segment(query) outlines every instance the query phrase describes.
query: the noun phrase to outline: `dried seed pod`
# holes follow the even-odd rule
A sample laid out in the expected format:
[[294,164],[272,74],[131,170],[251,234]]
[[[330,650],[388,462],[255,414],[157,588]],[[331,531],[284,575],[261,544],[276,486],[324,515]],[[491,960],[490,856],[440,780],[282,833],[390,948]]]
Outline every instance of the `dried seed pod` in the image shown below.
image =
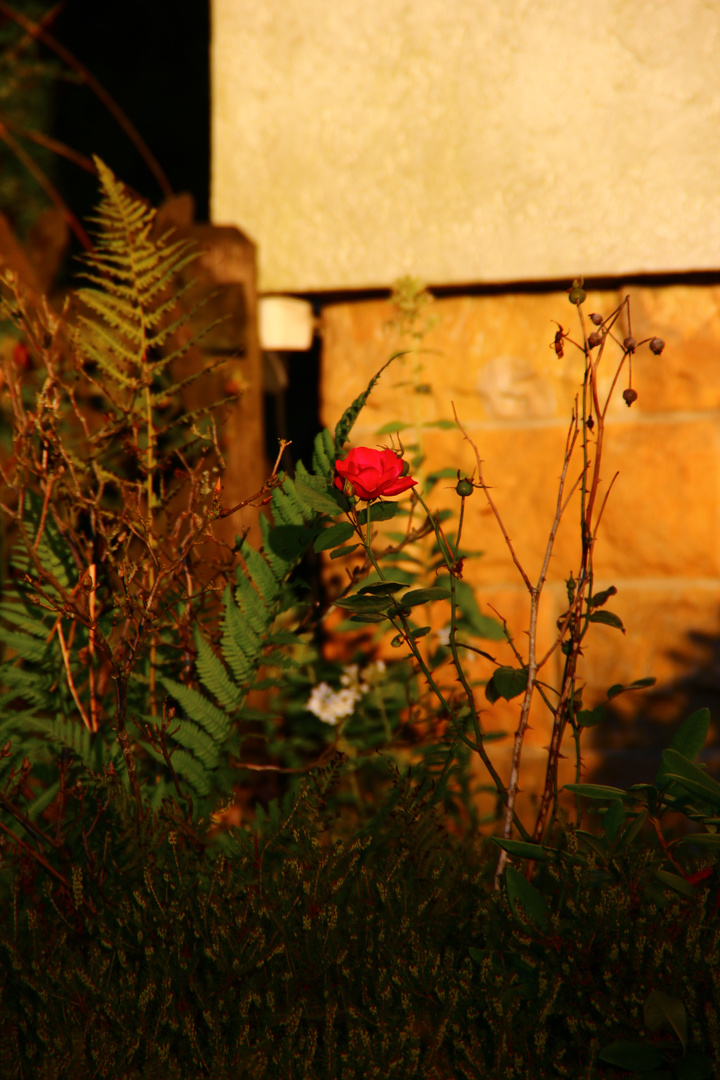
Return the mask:
[[599,332],[595,331],[589,335],[588,340],[588,344],[591,349],[597,347],[602,342],[602,336]]
[[623,398],[627,406],[629,407],[637,400],[638,396],[637,392],[632,388],[627,388],[623,393]]
[[594,325],[598,326],[602,325],[603,321],[603,316],[597,313],[593,313],[589,316]]
[[623,342],[623,347],[626,352],[632,353],[635,351],[637,343],[635,338],[631,335],[625,338]]
[[658,337],[655,337],[650,340],[649,345],[651,352],[656,355],[660,355],[665,347],[665,344],[664,340]]

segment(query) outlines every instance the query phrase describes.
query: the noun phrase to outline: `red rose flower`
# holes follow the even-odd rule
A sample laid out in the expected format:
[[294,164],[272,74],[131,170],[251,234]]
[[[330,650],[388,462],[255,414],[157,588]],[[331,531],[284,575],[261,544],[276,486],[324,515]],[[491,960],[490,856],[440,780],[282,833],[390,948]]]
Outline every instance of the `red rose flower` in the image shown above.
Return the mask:
[[390,449],[379,450],[365,447],[358,447],[350,450],[344,459],[336,461],[336,471],[335,486],[343,491],[347,482],[353,495],[361,499],[368,501],[387,496],[397,495],[416,485],[417,481],[411,477],[402,475],[405,463]]

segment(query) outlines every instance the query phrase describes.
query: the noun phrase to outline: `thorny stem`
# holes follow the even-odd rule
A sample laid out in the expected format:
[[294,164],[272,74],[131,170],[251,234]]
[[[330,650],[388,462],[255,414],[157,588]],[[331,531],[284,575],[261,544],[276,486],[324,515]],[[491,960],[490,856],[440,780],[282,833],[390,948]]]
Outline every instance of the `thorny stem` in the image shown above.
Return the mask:
[[[396,609],[391,616],[388,612],[388,617],[394,628],[400,632],[419,666],[430,688],[450,722],[455,726],[455,716],[452,706],[438,685],[414,638],[406,616],[402,608],[402,603],[392,598]],[[483,736],[471,688],[465,679],[456,644],[453,653],[457,668],[470,708],[477,740],[475,744],[456,728],[457,737],[474,751],[478,753],[494,782],[499,795],[503,802],[507,803],[507,794],[502,781],[484,747]],[[372,550],[369,527],[370,517],[368,504],[367,513],[368,528],[367,537],[363,535],[354,509],[347,514],[356,529],[376,572],[381,580],[387,580]],[[439,545],[452,576],[452,566],[445,552],[446,543],[441,535],[440,528],[418,491],[413,493],[421,504],[436,534]],[[513,822],[525,839],[529,839],[529,835],[516,815],[513,815]]]
[[[578,309],[583,333],[585,364],[583,387],[582,441],[583,461],[580,490],[581,565],[577,580],[576,594],[565,621],[563,631],[572,626],[559,698],[553,717],[553,728],[549,746],[544,788],[533,834],[534,842],[541,842],[547,822],[554,820],[558,798],[557,783],[561,744],[569,716],[574,710],[576,672],[581,643],[587,628],[587,619],[583,620],[582,607],[591,587],[593,578],[593,554],[599,526],[615,476],[610,484],[595,518],[594,513],[601,476],[600,472],[604,445],[605,421],[610,401],[625,359],[625,352],[619,363],[603,408],[599,402],[597,372],[611,329],[629,302],[627,297],[604,325],[604,332],[595,358],[589,345],[582,309]],[[593,416],[596,429],[594,458],[590,461],[588,419]]]
[[[550,531],[539,576],[535,585],[531,584],[530,580],[520,563],[496,505],[484,480],[480,454],[477,446],[460,422],[453,404],[457,424],[464,437],[470,445],[475,455],[478,473],[478,481],[483,490],[515,563],[530,594],[530,613],[528,637],[528,660],[523,666],[527,673],[527,677],[519,721],[514,737],[510,776],[507,788],[506,808],[503,835],[506,839],[510,838],[516,816],[515,811],[519,780],[523,741],[528,727],[530,710],[535,689],[538,669],[537,654],[537,623],[539,604],[563,511],[567,504],[564,498],[566,477],[578,435],[577,417],[573,416],[568,435],[559,483],[555,514]],[[496,873],[496,885],[507,860],[507,852],[502,849]]]

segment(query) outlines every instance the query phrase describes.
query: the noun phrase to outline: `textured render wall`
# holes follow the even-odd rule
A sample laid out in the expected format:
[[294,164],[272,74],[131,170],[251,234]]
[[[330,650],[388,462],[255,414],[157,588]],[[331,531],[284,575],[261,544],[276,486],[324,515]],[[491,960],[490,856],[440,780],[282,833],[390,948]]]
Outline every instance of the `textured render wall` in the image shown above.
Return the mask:
[[[668,342],[660,358],[643,348],[633,364],[633,383],[640,397],[629,410],[620,398],[610,412],[603,477],[606,483],[620,470],[602,524],[595,562],[598,589],[614,584],[619,590],[608,607],[623,618],[627,634],[602,626],[594,627],[580,675],[587,680],[586,704],[596,704],[612,684],[654,674],[663,693],[618,698],[619,715],[594,733],[609,752],[605,760],[614,778],[634,782],[648,745],[667,745],[667,724],[676,725],[689,709],[718,703],[720,680],[716,661],[720,626],[720,287],[677,286],[655,289],[630,287],[633,332],[638,340],[656,333]],[[425,422],[452,417],[452,403],[479,448],[486,476],[519,556],[532,578],[538,572],[553,514],[569,416],[582,376],[582,358],[570,345],[560,360],[551,347],[557,318],[567,329],[578,324],[565,293],[441,298],[430,309],[440,320],[424,341],[423,380],[432,384],[433,394],[413,395],[408,388],[414,360],[397,361],[383,376],[352,434],[355,445],[378,445],[389,440],[374,433],[391,419],[412,420],[416,403]],[[395,313],[387,301],[329,305],[323,310],[323,421],[331,426],[391,353],[409,344],[387,326]],[[490,602],[504,615],[522,647],[528,620],[528,598],[481,492],[466,501],[465,544],[485,553],[467,565],[466,579],[478,586],[478,598],[487,613]],[[540,620],[540,648],[551,645],[557,619],[566,606],[565,581],[577,558],[577,517],[570,512],[559,531]],[[458,431],[428,430],[424,435],[429,471],[449,465],[471,475],[475,456]],[[526,762],[543,762],[550,729],[544,712],[537,711],[527,741]],[[520,712],[516,701],[487,708],[486,728],[514,731]],[[627,292],[589,293],[585,311],[608,314]],[[457,496],[440,484],[430,499],[433,506],[451,505]],[[499,767],[509,770],[509,741],[491,745]],[[488,649],[505,663],[514,663],[508,648],[493,642]],[[539,769],[526,787],[526,799],[541,780]],[[591,768],[601,759],[590,754]]]
[[260,289],[280,292],[380,286],[410,272],[431,283],[493,282],[717,267],[720,249],[720,8],[710,0],[416,0],[212,0],[212,217],[218,223],[240,225],[260,246]]

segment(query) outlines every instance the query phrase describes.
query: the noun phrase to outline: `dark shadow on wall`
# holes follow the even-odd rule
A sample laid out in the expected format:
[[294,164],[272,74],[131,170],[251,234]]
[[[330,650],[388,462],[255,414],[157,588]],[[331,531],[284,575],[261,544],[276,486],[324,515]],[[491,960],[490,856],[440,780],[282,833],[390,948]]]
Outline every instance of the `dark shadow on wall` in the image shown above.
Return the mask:
[[634,783],[653,782],[663,753],[683,721],[696,710],[709,708],[711,716],[710,732],[700,758],[716,776],[720,771],[720,638],[701,631],[686,631],[684,643],[667,654],[680,671],[676,678],[645,691],[618,699],[617,707],[610,706],[603,722],[589,730],[585,746],[602,754],[602,764],[584,776],[584,782],[607,784],[626,788]]

